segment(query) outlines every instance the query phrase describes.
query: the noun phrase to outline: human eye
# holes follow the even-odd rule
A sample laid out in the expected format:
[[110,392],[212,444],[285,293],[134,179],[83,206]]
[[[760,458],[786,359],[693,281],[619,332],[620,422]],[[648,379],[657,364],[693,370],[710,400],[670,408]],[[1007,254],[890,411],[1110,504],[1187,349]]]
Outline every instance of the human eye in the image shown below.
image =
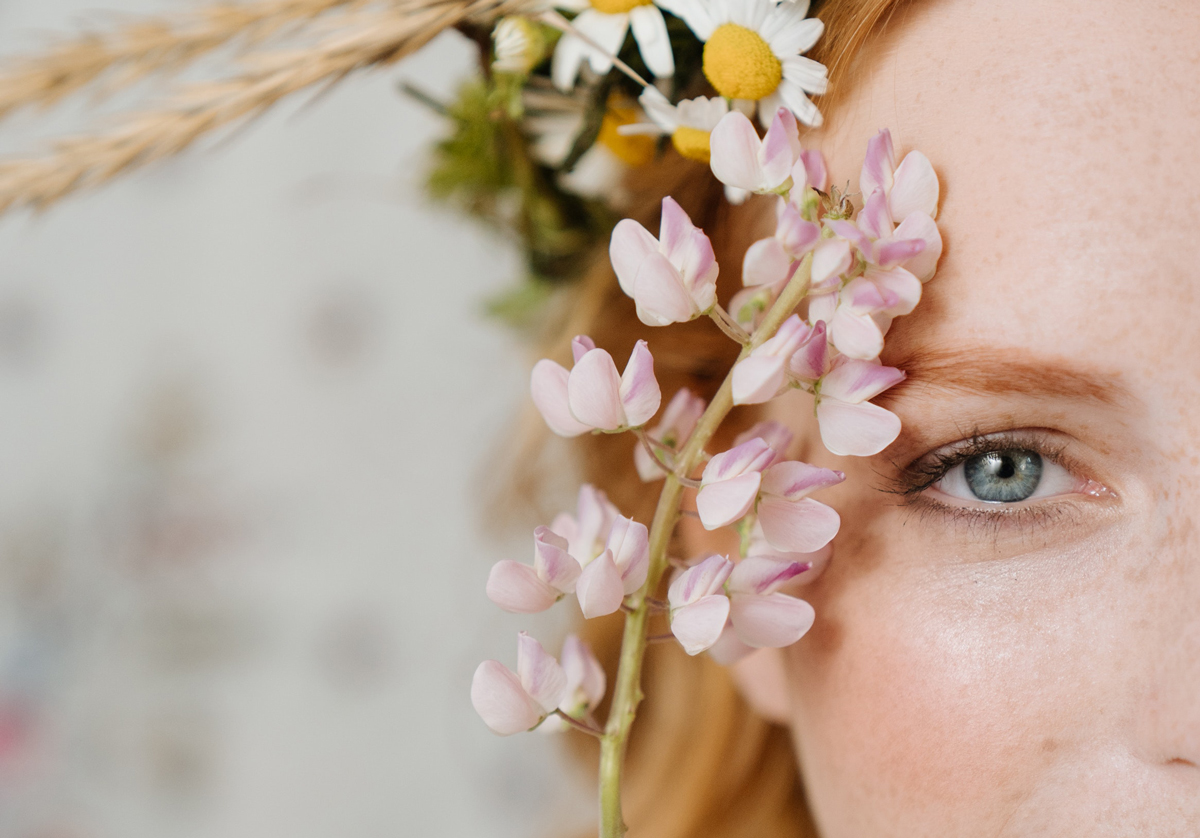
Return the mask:
[[900,491],[911,500],[991,514],[1003,513],[1034,506],[1041,502],[1075,495],[1096,496],[1105,492],[1104,487],[1084,475],[1065,455],[1063,443],[1051,438],[1047,432],[1029,431],[1012,431],[997,434],[977,435],[938,448],[919,458],[903,470]]

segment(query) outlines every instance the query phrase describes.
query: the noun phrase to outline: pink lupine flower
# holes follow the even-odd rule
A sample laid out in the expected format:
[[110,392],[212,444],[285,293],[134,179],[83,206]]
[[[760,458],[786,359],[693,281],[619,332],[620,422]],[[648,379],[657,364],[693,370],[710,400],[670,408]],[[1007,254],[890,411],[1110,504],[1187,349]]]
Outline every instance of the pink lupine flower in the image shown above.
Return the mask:
[[862,194],[868,196],[880,189],[886,196],[891,217],[902,222],[912,213],[918,212],[936,219],[940,187],[938,179],[929,160],[921,153],[915,150],[908,153],[899,167],[895,167],[895,158],[890,132],[885,128],[869,141],[860,176],[859,187]]
[[[670,401],[664,410],[660,422],[653,428],[647,431],[648,437],[667,446],[677,452],[685,445],[706,407],[706,402],[686,388],[681,388]],[[634,448],[635,465],[640,478],[647,483],[665,477],[666,473],[656,460],[640,445]]]
[[[804,167],[806,184],[809,187],[822,192],[828,191],[829,179],[827,167],[822,154],[819,150],[807,149],[800,152],[798,163]],[[800,181],[794,168],[793,178],[796,183]]]
[[[604,670],[587,645],[572,633],[564,639],[561,655],[561,665],[566,676],[564,696],[558,707],[559,711],[573,718],[585,720],[604,697],[606,689],[606,676]],[[565,730],[570,726],[557,716],[550,716],[538,729],[553,732]]]
[[774,561],[800,564],[808,568],[803,575],[797,576],[797,581],[808,584],[820,577],[829,561],[832,554],[832,542],[815,551],[809,552],[797,552],[777,549],[767,541],[760,524],[756,522],[751,532],[744,558],[754,557],[770,559]]
[[810,293],[815,294],[827,293],[840,287],[843,275],[850,271],[854,264],[853,251],[850,242],[841,237],[822,240],[814,250],[810,276]]
[[570,555],[568,541],[542,525],[534,531],[535,551],[533,567],[510,560],[503,560],[494,565],[489,575],[486,591],[489,598],[504,610],[514,613],[534,613],[546,610],[566,594],[573,593],[581,571],[579,562]]
[[567,540],[569,553],[582,567],[604,551],[615,521],[620,517],[619,509],[608,500],[606,493],[586,483],[579,488],[576,515],[561,513],[550,523],[550,531]]
[[809,569],[805,564],[794,562],[783,562],[763,557],[753,557],[741,560],[731,572],[726,586],[730,602],[729,618],[732,629],[743,643],[753,648],[777,648],[790,645],[798,641],[812,625],[815,616],[811,605],[801,599],[779,592],[780,587]]
[[575,436],[589,430],[618,431],[643,425],[657,412],[662,395],[653,372],[653,360],[645,341],[638,341],[622,374],[618,374],[615,362],[607,351],[596,348],[590,338],[578,335],[571,344],[576,363],[570,371],[548,359],[541,360],[534,367],[531,379],[531,392],[535,403],[551,430],[563,436]]
[[819,382],[816,395],[817,401],[816,413],[823,443],[830,452],[838,455],[871,456],[886,448],[899,435],[900,419],[889,411],[868,401],[904,379],[906,375],[900,370],[867,361],[841,359]]
[[869,360],[876,358],[883,349],[884,337],[894,317],[910,313],[915,307],[921,296],[921,283],[910,272],[898,266],[887,269],[869,266],[863,275],[852,280],[835,293],[816,296],[810,301],[809,318],[811,322],[823,321],[828,323],[830,340],[841,353],[851,358]]
[[777,454],[762,438],[754,438],[713,457],[702,474],[701,487],[696,497],[697,511],[704,527],[710,530],[729,525],[745,516],[757,498],[762,479],[762,470],[775,460]]
[[844,480],[844,473],[795,461],[784,461],[771,466],[763,473],[757,509],[758,522],[769,544],[782,551],[809,553],[820,549],[830,542],[840,528],[840,517],[834,509],[809,497],[813,492],[838,484]]
[[612,525],[604,551],[594,558],[586,562],[576,584],[576,592],[584,617],[589,619],[613,613],[619,609],[624,597],[637,591],[645,582],[648,571],[648,530],[644,525],[623,517],[617,517]]
[[534,728],[562,702],[567,685],[567,676],[560,664],[546,652],[539,642],[522,631],[518,639],[517,674],[493,659],[482,662],[474,674],[471,690],[471,699],[476,712],[496,734],[509,735]]
[[803,218],[798,208],[792,202],[783,202],[778,218],[774,235],[756,242],[749,247],[744,255],[742,277],[745,286],[774,286],[787,281],[794,270],[796,262],[815,247],[820,240],[821,229],[818,225]]
[[824,339],[824,333],[819,333],[794,314],[781,324],[775,335],[753,350],[750,355],[737,363],[732,371],[732,392],[734,404],[758,404],[768,401],[788,387],[787,367],[791,358],[815,338]]
[[794,114],[780,107],[761,141],[749,118],[735,110],[724,116],[711,133],[710,144],[712,173],[723,183],[730,187],[748,192],[771,193],[790,187],[793,170],[801,151]]
[[623,219],[614,228],[610,244],[610,258],[622,290],[635,301],[639,319],[649,326],[662,326],[677,322],[686,322],[710,311],[716,303],[716,281],[719,271],[710,241],[703,231],[695,227],[686,213],[671,197],[663,198],[660,234],[658,240],[640,224],[632,219]]
[[689,655],[696,655],[712,646],[720,636],[729,617],[730,603],[724,592],[724,585],[734,567],[725,557],[714,554],[678,575],[668,589],[669,610],[671,630]]
[[793,433],[779,422],[767,420],[759,422],[735,438],[734,443],[735,447],[758,437],[772,449],[775,457],[764,466],[765,468],[784,459],[793,439]]

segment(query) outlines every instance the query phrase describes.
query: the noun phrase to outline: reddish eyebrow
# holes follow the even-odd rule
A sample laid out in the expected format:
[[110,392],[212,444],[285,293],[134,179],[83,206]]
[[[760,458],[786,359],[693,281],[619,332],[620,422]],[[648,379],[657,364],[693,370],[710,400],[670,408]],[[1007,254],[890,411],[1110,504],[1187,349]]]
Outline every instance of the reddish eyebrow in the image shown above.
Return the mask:
[[909,390],[931,389],[991,394],[1021,394],[1035,396],[1053,396],[1115,404],[1130,397],[1128,389],[1113,376],[1081,368],[1054,358],[1038,361],[1020,358],[1015,350],[962,349],[926,349],[907,352],[885,362],[907,372],[908,378],[875,400],[885,404]]

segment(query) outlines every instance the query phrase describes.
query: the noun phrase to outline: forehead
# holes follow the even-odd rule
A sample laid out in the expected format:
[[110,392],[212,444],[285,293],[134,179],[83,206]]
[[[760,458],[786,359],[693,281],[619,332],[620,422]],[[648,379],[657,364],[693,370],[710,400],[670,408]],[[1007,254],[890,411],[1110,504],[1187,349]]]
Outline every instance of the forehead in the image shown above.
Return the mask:
[[948,248],[916,314],[896,322],[888,345],[911,351],[925,344],[1007,347],[1089,362],[1127,374],[1168,353],[1188,358],[1193,379],[1199,377],[1200,331],[1193,326],[1200,311],[1196,267],[1200,262],[1200,83],[1200,2],[1131,3],[1114,0],[943,0],[913,4],[864,55],[864,73],[842,106],[830,114],[830,130],[819,138],[835,180],[857,182],[857,167],[869,136],[882,127],[891,128],[899,156],[916,147],[930,157],[943,183],[940,223]]

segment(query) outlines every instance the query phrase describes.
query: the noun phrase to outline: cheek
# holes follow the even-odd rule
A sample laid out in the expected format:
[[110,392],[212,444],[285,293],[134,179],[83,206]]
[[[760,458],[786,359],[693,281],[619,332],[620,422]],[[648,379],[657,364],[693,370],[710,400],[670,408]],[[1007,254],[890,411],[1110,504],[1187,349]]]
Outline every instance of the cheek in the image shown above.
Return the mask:
[[1121,647],[1120,628],[1102,622],[1114,599],[1102,561],[1083,551],[1002,562],[931,561],[928,539],[894,538],[885,546],[879,538],[862,537],[839,540],[830,570],[812,592],[819,619],[807,638],[790,650],[795,733],[810,799],[820,821],[830,835],[975,834],[997,829],[1065,754],[1077,755],[1095,729],[1095,714],[1117,716],[1105,677]]

